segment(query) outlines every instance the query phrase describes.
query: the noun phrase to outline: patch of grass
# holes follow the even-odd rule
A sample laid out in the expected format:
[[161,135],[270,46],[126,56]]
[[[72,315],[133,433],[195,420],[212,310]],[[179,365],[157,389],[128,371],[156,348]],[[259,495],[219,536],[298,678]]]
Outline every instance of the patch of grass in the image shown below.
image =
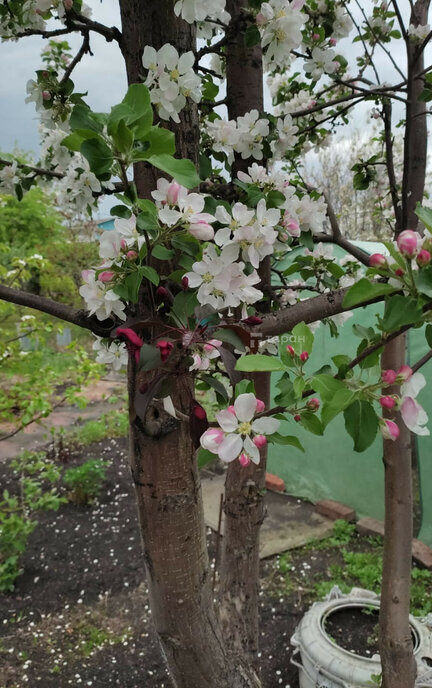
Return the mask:
[[315,549],[316,550],[324,550],[343,545],[349,544],[355,534],[356,530],[355,524],[341,519],[334,521],[332,534],[328,537],[320,540],[316,539],[312,539],[307,542],[306,547]]
[[88,421],[65,436],[67,443],[75,443],[85,447],[97,442],[101,441],[106,438],[116,438],[128,436],[128,416],[127,411],[119,410],[115,410],[102,415],[100,419]]

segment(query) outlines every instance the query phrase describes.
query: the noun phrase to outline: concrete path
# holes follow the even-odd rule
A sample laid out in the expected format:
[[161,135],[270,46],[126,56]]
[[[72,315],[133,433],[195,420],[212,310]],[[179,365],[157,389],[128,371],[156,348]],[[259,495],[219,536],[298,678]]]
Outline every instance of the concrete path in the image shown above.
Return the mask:
[[[284,493],[278,493],[267,490],[265,498],[265,503],[267,510],[267,516],[264,521],[261,532],[260,558],[265,558],[303,545],[312,539],[323,539],[332,533],[333,522],[315,512],[313,504],[293,497]],[[205,521],[207,525],[217,532],[220,506],[220,497],[223,492],[225,475],[220,475],[213,477],[206,477],[202,482]],[[222,535],[223,533],[223,520],[222,522]]]
[[[101,415],[121,406],[123,402],[113,404],[108,402],[109,397],[113,395],[118,396],[126,390],[126,381],[116,377],[108,378],[99,380],[83,390],[82,394],[89,402],[85,408],[81,409],[76,406],[63,405],[54,410],[51,415],[40,423],[32,423],[11,438],[0,441],[0,460],[14,457],[24,450],[30,450],[34,451],[43,446],[50,440],[50,428],[69,428],[79,422],[98,419]],[[6,433],[8,428],[4,427],[1,432]]]

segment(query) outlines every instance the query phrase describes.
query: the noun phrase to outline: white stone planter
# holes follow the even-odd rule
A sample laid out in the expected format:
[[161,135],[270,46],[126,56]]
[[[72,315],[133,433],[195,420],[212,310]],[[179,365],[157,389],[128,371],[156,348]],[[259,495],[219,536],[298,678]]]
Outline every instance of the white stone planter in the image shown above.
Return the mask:
[[[371,679],[372,675],[380,675],[381,667],[379,656],[375,655],[370,658],[356,655],[336,645],[326,633],[324,629],[325,619],[336,610],[351,607],[379,607],[379,597],[372,592],[356,588],[345,596],[336,585],[324,601],[315,603],[302,619],[291,639],[291,643],[295,648],[291,662],[299,668],[300,688],[370,688],[374,685]],[[417,664],[418,675],[415,684],[416,688],[432,688],[432,614],[425,619],[410,617],[410,622],[414,639],[414,652]]]

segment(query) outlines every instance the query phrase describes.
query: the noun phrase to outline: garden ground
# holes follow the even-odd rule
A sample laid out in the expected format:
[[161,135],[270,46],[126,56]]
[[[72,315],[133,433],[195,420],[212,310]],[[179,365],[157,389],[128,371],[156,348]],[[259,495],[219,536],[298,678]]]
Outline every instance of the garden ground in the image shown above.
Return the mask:
[[[62,505],[58,511],[38,514],[39,524],[31,535],[23,560],[24,573],[18,578],[15,591],[1,596],[0,688],[64,688],[71,686],[138,688],[171,688],[151,622],[134,498],[126,461],[127,443],[125,437],[109,438],[65,451],[58,457],[68,468],[91,458],[109,459],[111,463],[99,499],[91,506],[80,506],[70,503]],[[312,600],[325,594],[335,582],[347,590],[353,584],[378,590],[380,582],[381,541],[358,535],[350,524],[336,522],[334,534],[325,540],[314,542],[285,554],[262,561],[262,590],[260,600],[260,668],[265,688],[298,688],[297,669],[290,664],[291,653],[290,638],[298,622]],[[431,573],[415,568],[413,599],[414,609],[422,615],[432,610]],[[16,480],[7,461],[0,464],[0,484],[12,491],[16,489]],[[216,535],[209,530],[208,536],[211,555],[215,552]],[[91,440],[96,436],[94,430],[86,436]],[[84,437],[85,425],[79,437]]]

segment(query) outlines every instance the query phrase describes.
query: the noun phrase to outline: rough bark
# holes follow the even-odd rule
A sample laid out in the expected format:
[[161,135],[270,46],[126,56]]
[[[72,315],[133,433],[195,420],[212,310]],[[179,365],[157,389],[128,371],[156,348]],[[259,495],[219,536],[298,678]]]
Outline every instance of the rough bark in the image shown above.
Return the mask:
[[[135,367],[132,361],[129,371],[130,452],[131,470],[135,485],[152,617],[174,684],[179,688],[257,688],[261,685],[254,672],[243,659],[226,646],[214,609],[211,577],[209,571],[200,483],[188,424],[177,420],[167,414],[156,403],[150,406],[143,421],[137,417],[134,404],[136,379]],[[192,379],[187,375],[179,377],[172,397],[175,408],[189,416],[192,391]]]
[[[382,666],[382,688],[414,688],[416,673],[416,666],[413,654],[413,646],[409,623],[412,531],[412,494],[410,433],[397,413],[396,420],[400,429],[400,437],[395,441],[384,439],[385,494],[385,530],[382,587],[380,615],[380,651]],[[397,369],[405,363],[405,352],[406,334],[394,340],[387,345],[382,358],[382,369]],[[394,389],[386,390],[386,394],[398,393],[399,389],[396,385]]]
[[[261,453],[261,460],[258,466],[251,464],[245,469],[236,460],[229,465],[226,478],[224,506],[225,518],[220,585],[220,617],[225,636],[230,644],[240,652],[244,651],[251,661],[255,660],[258,647],[259,536],[260,527],[265,517],[264,504],[265,477],[267,453],[264,449]],[[246,48],[244,34],[247,24],[245,4],[242,0],[228,0],[227,9],[231,16],[231,29],[228,33],[226,52],[228,118],[234,119],[253,109],[263,110],[263,76],[261,47]],[[256,396],[269,405],[270,393],[270,374],[262,373],[251,376],[255,385]],[[270,284],[270,263],[268,259],[262,263],[260,275],[263,282]],[[233,178],[239,169],[246,170],[252,161],[237,158],[233,166]]]
[[[415,213],[416,204],[423,201],[427,156],[427,104],[418,99],[424,88],[424,51],[407,36],[407,91],[406,122],[404,145],[404,168],[402,188],[402,220],[399,232],[408,228],[416,230],[419,220]],[[417,0],[413,7],[409,23],[415,26],[427,24],[430,0]]]

